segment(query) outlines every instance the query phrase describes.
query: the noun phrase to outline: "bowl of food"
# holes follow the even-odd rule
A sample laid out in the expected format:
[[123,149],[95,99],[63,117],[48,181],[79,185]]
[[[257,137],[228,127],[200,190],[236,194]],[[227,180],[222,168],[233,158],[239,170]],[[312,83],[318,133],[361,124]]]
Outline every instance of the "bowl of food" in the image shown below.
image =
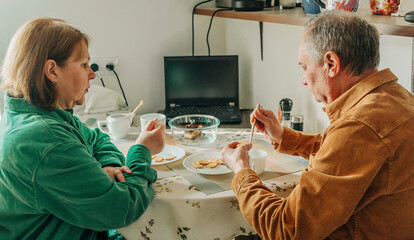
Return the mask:
[[178,116],[172,119],[168,123],[172,131],[172,135],[180,144],[193,146],[202,145],[208,144],[214,142],[217,136],[217,129],[220,123],[219,119],[213,116],[207,115],[184,115],[182,116]]

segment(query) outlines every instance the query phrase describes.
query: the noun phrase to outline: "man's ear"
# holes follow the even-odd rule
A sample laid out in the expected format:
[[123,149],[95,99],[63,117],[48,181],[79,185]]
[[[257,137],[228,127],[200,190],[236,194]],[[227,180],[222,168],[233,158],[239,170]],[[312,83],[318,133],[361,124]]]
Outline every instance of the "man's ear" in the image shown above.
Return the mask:
[[49,80],[54,84],[55,84],[57,80],[57,76],[56,72],[57,64],[54,60],[48,59],[44,65],[44,73]]
[[324,56],[324,63],[326,64],[328,72],[328,76],[331,78],[333,78],[338,75],[341,69],[340,64],[340,60],[338,56],[335,52],[331,51],[328,51]]

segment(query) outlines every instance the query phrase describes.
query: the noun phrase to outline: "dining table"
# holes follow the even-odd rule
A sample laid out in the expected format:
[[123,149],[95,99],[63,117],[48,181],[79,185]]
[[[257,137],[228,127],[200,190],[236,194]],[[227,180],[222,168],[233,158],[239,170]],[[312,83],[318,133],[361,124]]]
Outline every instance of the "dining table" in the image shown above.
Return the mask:
[[[231,188],[231,182],[234,176],[232,171],[204,174],[184,162],[192,156],[202,153],[214,153],[219,154],[225,145],[232,142],[241,142],[250,140],[251,128],[226,128],[218,127],[216,140],[208,145],[192,146],[181,145],[172,135],[171,130],[167,128],[165,134],[165,147],[163,151],[168,151],[167,155],[175,155],[176,159],[159,162],[152,161],[152,167],[157,171],[158,179],[153,185],[155,192],[154,198],[144,214],[129,226],[117,229],[126,239],[131,240],[135,239],[152,240],[165,239],[176,240],[217,240],[234,239],[238,236],[247,236],[257,234],[244,218],[240,210],[238,201]],[[254,148],[263,150],[267,152],[266,165],[265,171],[259,175],[263,183],[278,196],[287,197],[298,184],[302,170],[307,167],[308,161],[300,157],[285,155],[274,150],[272,145],[259,133],[254,133],[252,144]],[[110,139],[123,154],[127,155],[128,150],[134,143],[140,132],[139,120],[134,122],[126,139]],[[89,115],[78,117],[85,122],[89,121],[89,127],[94,127],[94,122]]]

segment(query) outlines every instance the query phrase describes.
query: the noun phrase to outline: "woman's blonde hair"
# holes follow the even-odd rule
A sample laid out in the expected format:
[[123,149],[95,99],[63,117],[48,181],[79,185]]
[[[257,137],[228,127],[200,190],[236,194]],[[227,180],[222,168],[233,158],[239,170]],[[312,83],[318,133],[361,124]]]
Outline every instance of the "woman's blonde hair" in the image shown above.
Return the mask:
[[2,88],[12,97],[23,98],[33,105],[42,107],[48,110],[54,110],[56,107],[56,97],[54,84],[48,79],[44,73],[44,66],[47,60],[54,60],[58,66],[63,67],[77,44],[83,40],[89,46],[89,41],[88,36],[77,29],[69,25],[64,20],[49,18],[39,18],[30,21],[18,29],[11,41],[9,46],[2,66],[1,73],[3,80]]

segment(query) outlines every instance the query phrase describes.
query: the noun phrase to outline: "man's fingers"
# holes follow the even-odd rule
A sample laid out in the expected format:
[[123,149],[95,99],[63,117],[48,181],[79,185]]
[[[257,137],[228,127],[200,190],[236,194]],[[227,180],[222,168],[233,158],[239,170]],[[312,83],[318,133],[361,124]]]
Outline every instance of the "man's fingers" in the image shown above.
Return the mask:
[[250,122],[253,123],[255,119],[259,120],[257,117],[258,113],[259,114],[263,115],[262,112],[264,109],[256,109],[251,113],[250,118]]
[[233,149],[237,148],[237,146],[238,142],[234,142],[227,144],[222,150],[222,156],[224,159],[224,154],[230,149],[231,149],[235,150]]
[[263,133],[261,132],[264,132],[264,124],[261,122],[257,121],[255,127],[255,131]]
[[257,120],[258,121],[264,123],[267,121],[267,116],[264,115],[260,110],[259,108],[258,110],[254,112],[254,116]]
[[254,146],[250,143],[246,143],[248,144],[245,144],[240,147],[242,149],[240,150],[248,151]]
[[240,143],[238,142],[233,142],[229,144],[228,143],[229,148],[234,149],[238,147],[236,146]]
[[257,110],[254,110],[250,115],[250,123],[253,123],[255,118],[255,114],[253,113]]

